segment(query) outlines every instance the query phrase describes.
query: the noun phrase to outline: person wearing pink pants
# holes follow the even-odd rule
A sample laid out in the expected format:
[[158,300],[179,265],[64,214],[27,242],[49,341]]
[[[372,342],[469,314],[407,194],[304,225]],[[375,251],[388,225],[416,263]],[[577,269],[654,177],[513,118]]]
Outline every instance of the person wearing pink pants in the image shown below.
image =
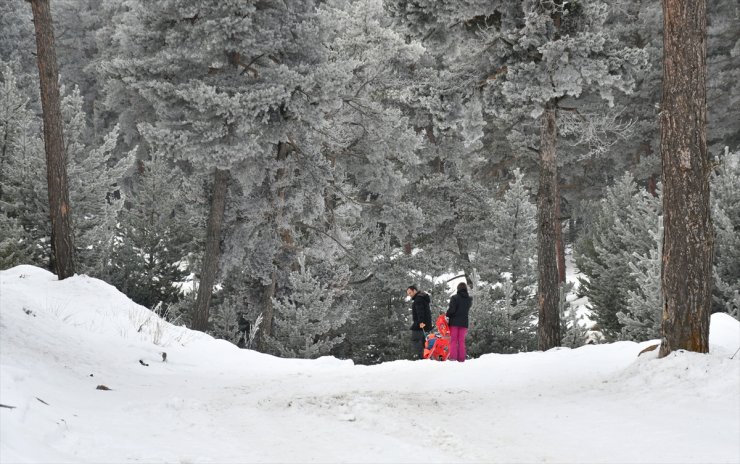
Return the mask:
[[464,362],[466,358],[466,347],[465,340],[468,328],[455,326],[450,326],[450,335],[451,333],[450,345],[449,360],[456,360],[460,362]]
[[465,338],[468,330],[469,322],[469,311],[472,305],[472,297],[469,295],[466,283],[462,282],[457,285],[457,293],[451,297],[446,315],[449,323],[451,334],[450,345],[449,360],[456,360],[460,362],[464,362],[466,358],[466,353]]

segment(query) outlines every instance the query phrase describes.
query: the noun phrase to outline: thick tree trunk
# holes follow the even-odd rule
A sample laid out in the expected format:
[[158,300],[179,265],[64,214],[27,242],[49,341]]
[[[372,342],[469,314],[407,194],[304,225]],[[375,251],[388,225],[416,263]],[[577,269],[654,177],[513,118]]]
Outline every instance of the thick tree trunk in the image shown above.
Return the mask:
[[555,107],[554,102],[547,102],[542,119],[540,146],[540,168],[538,199],[538,307],[539,311],[538,332],[538,348],[543,351],[560,345],[559,296],[558,276],[556,248],[557,205],[559,201],[558,194],[558,183],[556,157],[556,139],[557,133]]
[[473,274],[473,265],[470,259],[470,253],[467,245],[467,241],[462,238],[458,237],[456,239],[458,250],[459,255],[463,269],[466,281],[466,283],[470,288],[473,284],[471,277]]
[[58,78],[58,70],[55,51],[53,27],[49,0],[27,0],[31,5],[33,14],[37,47],[37,60],[39,72],[41,101],[42,105],[50,218],[52,225],[52,255],[51,260],[54,271],[60,280],[74,275],[74,249],[72,237],[67,172],[67,162],[64,149],[63,129]]
[[662,271],[662,289],[664,300],[662,325],[663,335],[659,356],[664,357],[674,350],[681,349],[704,353],[708,352],[709,318],[711,305],[713,236],[709,203],[709,179],[711,168],[706,145],[706,0],[663,0],[664,26],[663,88],[661,114],[661,154],[662,158],[664,227]]
[[[288,173],[284,168],[279,168],[276,173],[274,182],[278,185],[277,196],[277,202],[274,213],[274,223],[281,241],[281,252],[289,252],[295,247],[294,243],[292,233],[284,218],[284,207],[287,190],[285,186],[281,185]],[[272,271],[270,281],[263,287],[262,310],[262,314],[263,318],[258,336],[258,349],[263,352],[268,350],[267,342],[267,338],[272,335],[272,324],[274,316],[274,309],[272,300],[276,295],[278,274],[277,269]],[[286,160],[293,148],[289,143],[283,142],[279,142],[277,149],[277,162],[279,164]],[[275,262],[274,267],[279,265]]]
[[214,183],[210,209],[208,219],[205,252],[201,274],[201,279],[195,304],[193,320],[193,329],[203,331],[208,329],[209,309],[213,288],[218,270],[220,255],[220,243],[229,179],[229,171],[216,168],[214,174]]

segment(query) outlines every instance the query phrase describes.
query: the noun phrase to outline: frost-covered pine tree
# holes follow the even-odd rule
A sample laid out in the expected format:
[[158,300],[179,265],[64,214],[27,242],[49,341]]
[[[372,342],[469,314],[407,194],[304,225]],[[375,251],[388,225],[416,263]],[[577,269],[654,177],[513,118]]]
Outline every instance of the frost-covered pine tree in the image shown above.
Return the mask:
[[[301,91],[311,98],[310,109],[299,123],[290,119],[274,121],[274,126],[289,125],[295,132],[294,145],[281,145],[285,152],[279,156],[290,168],[278,170],[259,188],[244,192],[228,210],[229,220],[226,260],[238,277],[229,280],[241,283],[240,290],[252,320],[272,303],[264,300],[268,292],[278,296],[291,291],[288,274],[298,253],[306,256],[306,265],[314,268],[321,260],[328,266],[347,267],[352,274],[345,289],[366,303],[350,318],[349,335],[340,349],[364,359],[358,351],[369,345],[362,341],[364,322],[381,325],[397,318],[378,317],[385,309],[389,298],[397,299],[408,284],[408,276],[390,283],[385,278],[385,258],[395,251],[385,243],[395,242],[397,251],[403,236],[418,215],[409,216],[409,204],[401,198],[407,184],[406,175],[418,161],[415,151],[419,144],[419,138],[400,109],[399,96],[409,79],[409,69],[418,58],[420,49],[389,29],[379,1],[322,2],[316,13],[320,31],[319,40],[312,48],[319,56]],[[384,327],[380,332],[384,336],[399,338],[402,332]],[[268,333],[270,317],[265,317],[263,334]],[[267,217],[267,222],[248,221],[254,217]],[[398,345],[393,341],[383,341],[383,348]],[[273,220],[279,213],[281,226],[277,229]],[[287,200],[275,203],[275,192]],[[321,81],[320,89],[313,84],[315,78]],[[401,311],[401,305],[394,304],[394,311]],[[404,264],[396,261],[399,271]]]
[[588,329],[583,315],[579,315],[577,309],[567,297],[571,294],[574,286],[573,282],[565,282],[560,285],[560,294],[559,298],[561,329],[563,336],[561,342],[561,346],[572,348],[576,348],[585,344],[587,340]]
[[496,69],[489,82],[490,107],[500,117],[525,122],[528,115],[538,121],[539,128],[538,253],[539,343],[543,350],[559,343],[557,312],[558,289],[557,254],[559,227],[560,194],[557,167],[558,114],[581,97],[592,95],[599,96],[608,104],[613,105],[613,91],[631,92],[634,84],[634,77],[645,65],[646,57],[640,50],[624,46],[604,28],[609,16],[607,5],[601,2],[552,2],[524,1],[512,13],[500,11],[502,27],[490,31],[489,41],[499,52],[506,55],[501,68]]
[[735,0],[716,0],[707,3],[707,32],[706,42],[707,50],[707,148],[713,156],[719,158],[727,147],[732,151],[737,151],[740,146],[740,133],[737,122],[740,118],[740,40],[738,36],[738,6]]
[[79,87],[87,122],[94,128],[91,132],[101,138],[104,134],[95,134],[99,127],[100,106],[98,100],[101,95],[104,82],[98,80],[95,71],[97,61],[101,58],[96,37],[99,30],[106,26],[106,22],[112,20],[109,16],[101,11],[103,0],[55,0],[52,5],[55,22],[62,31],[56,41],[59,58],[60,73],[66,86],[70,88]]
[[110,282],[134,301],[151,309],[160,304],[164,306],[163,311],[181,299],[181,286],[190,272],[188,257],[194,247],[193,243],[202,220],[191,209],[201,198],[202,193],[197,182],[192,182],[166,157],[155,152],[149,162],[139,162],[139,169],[133,192],[127,199],[129,205],[121,210],[119,228],[112,252],[111,263],[108,270]]
[[83,100],[80,90],[76,87],[62,98],[62,113],[65,123],[65,148],[70,179],[70,200],[72,207],[72,221],[75,237],[76,255],[78,271],[104,279],[110,266],[110,252],[113,248],[117,230],[118,214],[123,206],[125,198],[119,184],[125,173],[133,167],[134,157],[133,151],[118,161],[113,156],[118,144],[119,131],[116,125],[95,147],[85,141],[91,139],[86,116],[83,109]]
[[405,197],[409,211],[418,215],[417,228],[410,228],[403,240],[409,250],[415,248],[425,255],[428,263],[439,268],[428,270],[433,273],[462,272],[470,283],[477,271],[476,261],[482,236],[493,227],[488,212],[492,189],[499,185],[491,185],[490,178],[483,180],[487,173],[484,167],[491,148],[484,145],[485,122],[478,79],[488,60],[476,55],[476,39],[473,29],[462,26],[473,2],[457,2],[453,7],[444,2],[410,2],[402,0],[384,2],[397,30],[409,39],[423,45],[426,53],[415,67],[414,83],[403,94],[413,126],[425,139],[420,151],[422,164],[411,173],[408,191]]
[[[636,289],[627,291],[626,308],[616,313],[618,321],[622,326],[620,338],[624,340],[641,341],[656,339],[660,337],[661,330],[662,310],[663,301],[660,281],[661,261],[660,248],[648,250],[647,255],[634,254],[635,261],[628,263],[630,268],[630,275],[635,279]],[[662,235],[662,225],[653,235],[659,248]]]
[[740,235],[738,231],[740,227],[740,150],[730,153],[728,149],[723,157],[720,165],[713,175],[711,181],[711,195],[712,217],[715,233],[714,267],[713,271],[714,279],[713,309],[727,312],[738,318],[740,310]]
[[[576,246],[576,265],[585,278],[580,279],[579,293],[589,298],[589,304],[599,328],[607,339],[613,340],[621,337],[623,324],[618,319],[617,313],[632,314],[628,303],[629,291],[638,292],[638,286],[634,272],[641,270],[648,271],[650,266],[636,264],[656,258],[650,252],[658,250],[657,234],[660,227],[661,201],[659,197],[654,197],[647,191],[638,187],[630,173],[626,174],[612,186],[607,188],[605,198],[593,205],[594,218],[585,235]],[[650,291],[651,285],[644,285],[643,291]],[[633,263],[639,267],[633,271],[629,263]]]
[[[480,291],[481,298],[476,297],[475,310],[475,323],[471,332],[471,338],[481,337],[480,342],[475,342],[475,350],[481,354],[488,352],[513,352],[533,349],[534,332],[536,319],[536,208],[525,185],[523,174],[517,169],[507,189],[500,198],[490,202],[490,209],[481,212],[490,216],[491,229],[483,235],[484,239],[475,254],[475,261],[480,278],[484,283],[476,287],[476,294]],[[498,285],[495,289],[487,288],[492,284]],[[515,337],[522,337],[519,343]]]
[[[193,164],[197,170],[211,172],[218,181],[218,172],[226,172],[240,184],[244,196],[261,197],[262,208],[255,217],[263,242],[255,246],[273,254],[256,273],[262,285],[262,304],[265,308],[262,334],[271,334],[271,301],[287,280],[287,273],[295,263],[296,227],[301,220],[310,223],[322,210],[322,190],[328,178],[328,163],[322,156],[312,128],[323,121],[320,115],[325,103],[321,87],[328,83],[315,72],[321,62],[316,23],[316,2],[311,0],[289,2],[273,1],[245,4],[183,0],[169,0],[155,3],[129,2],[116,32],[122,54],[106,67],[153,107],[157,115],[155,119],[139,126],[148,142]],[[213,282],[218,268],[206,254],[201,289],[207,280]],[[207,318],[206,304],[198,314],[199,328]],[[219,244],[219,236],[210,236],[206,243]],[[208,228],[217,234],[221,226],[215,223]],[[212,210],[212,218],[222,217],[223,212]],[[217,246],[207,248],[219,252]]]
[[[0,0],[0,9],[3,13],[0,17],[0,61],[4,66],[12,64],[15,69],[15,73],[25,77],[20,83],[24,91],[30,90],[35,93],[38,82],[36,63],[31,57],[36,49],[32,13],[28,5],[24,2],[18,2],[14,0]],[[28,94],[32,102],[38,103],[38,95]]]
[[475,288],[476,299],[471,312],[471,326],[469,336],[469,352],[471,356],[475,357],[488,353],[513,353],[529,351],[537,348],[536,335],[536,316],[532,310],[532,306],[526,302],[519,302],[515,304],[514,287],[511,281],[505,281],[500,286],[480,285]]
[[[491,277],[495,283],[510,279],[513,287],[513,306],[525,301],[533,305],[536,292],[536,244],[537,240],[536,207],[531,200],[531,195],[525,185],[523,173],[516,168],[513,173],[514,178],[501,198],[494,201],[492,211],[492,228],[485,236],[485,244],[481,248],[481,254],[487,257],[486,264],[496,273]],[[478,270],[484,279],[488,278],[483,269]]]
[[49,222],[47,189],[45,175],[45,160],[40,131],[41,122],[30,104],[30,98],[25,95],[17,80],[17,74],[9,64],[0,62],[0,227],[4,232],[0,241],[0,265],[6,267],[26,263],[45,267],[49,266],[51,228]]
[[639,74],[646,62],[644,53],[637,49],[625,47],[604,26],[609,20],[609,10],[604,2],[483,1],[471,0],[460,2],[438,1],[410,2],[400,0],[387,2],[389,8],[413,32],[429,40],[444,36],[446,54],[442,59],[450,73],[467,78],[449,80],[461,92],[453,92],[458,98],[444,98],[447,105],[467,103],[463,111],[469,121],[479,103],[471,103],[478,89],[481,112],[490,123],[491,133],[487,136],[480,123],[467,125],[478,128],[475,139],[484,142],[499,139],[508,140],[514,154],[521,157],[532,150],[538,154],[539,187],[538,200],[540,327],[540,342],[543,349],[556,345],[560,339],[557,307],[559,275],[565,270],[556,265],[560,202],[557,149],[559,112],[579,111],[573,104],[581,99],[600,98],[612,105],[614,90],[631,91],[635,74]]
[[275,310],[274,333],[269,339],[275,350],[283,357],[315,358],[329,354],[331,350],[343,340],[344,336],[337,331],[345,322],[352,307],[337,306],[336,300],[340,299],[349,273],[346,268],[337,270],[334,274],[335,282],[324,282],[315,276],[313,270],[305,265],[305,258],[300,257],[298,261],[301,269],[290,273],[290,294],[274,301]]

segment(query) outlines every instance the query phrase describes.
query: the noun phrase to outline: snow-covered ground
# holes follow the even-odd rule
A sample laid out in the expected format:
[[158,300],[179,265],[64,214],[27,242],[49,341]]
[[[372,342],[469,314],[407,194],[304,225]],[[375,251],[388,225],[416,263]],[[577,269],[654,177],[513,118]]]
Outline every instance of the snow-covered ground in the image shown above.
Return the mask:
[[400,361],[367,367],[328,357],[312,361],[281,359],[242,349],[211,337],[167,324],[101,281],[80,275],[60,282],[51,274],[35,267],[21,266],[0,273],[0,463],[31,462],[166,462],[173,463],[282,462],[410,462],[685,463],[740,463],[740,354],[730,359],[740,346],[740,323],[724,314],[712,315],[709,355],[679,352],[659,361],[655,351],[637,357],[641,350],[654,342],[605,344],[514,355],[488,355],[466,362]]

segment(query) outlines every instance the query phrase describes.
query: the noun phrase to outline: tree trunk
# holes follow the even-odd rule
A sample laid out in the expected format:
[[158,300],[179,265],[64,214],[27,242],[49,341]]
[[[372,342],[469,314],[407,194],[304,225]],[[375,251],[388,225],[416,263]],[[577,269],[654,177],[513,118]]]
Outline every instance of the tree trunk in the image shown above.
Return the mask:
[[466,240],[460,237],[457,237],[456,240],[459,255],[465,276],[466,283],[470,288],[473,284],[471,277],[473,274],[473,265],[470,259],[470,255],[467,244]]
[[34,20],[37,49],[37,59],[40,83],[40,93],[42,106],[47,175],[49,207],[52,230],[51,244],[53,269],[60,280],[74,275],[74,250],[71,227],[66,158],[64,148],[63,129],[58,78],[58,70],[55,51],[53,28],[49,0],[27,0],[31,5]]
[[674,350],[681,349],[704,353],[708,352],[709,321],[712,285],[712,257],[714,240],[709,207],[709,179],[711,168],[706,145],[706,0],[663,0],[664,24],[663,88],[661,114],[661,153],[662,159],[664,228],[662,270],[662,289],[664,300],[662,325],[663,335],[659,356],[664,357]]
[[566,281],[565,253],[564,246],[564,239],[562,231],[560,200],[559,186],[557,182],[555,184],[556,190],[555,197],[556,201],[555,206],[556,206],[555,217],[556,218],[555,225],[556,254],[557,258],[558,282],[560,285]]
[[267,339],[272,335],[272,325],[274,314],[272,299],[275,297],[277,286],[277,273],[274,269],[271,274],[270,281],[263,289],[262,302],[262,320],[258,333],[256,346],[259,351],[264,352],[268,351]]
[[[2,144],[2,150],[0,153],[0,207],[3,203],[2,202],[4,198],[3,193],[3,186],[5,183],[5,177],[4,173],[5,167],[5,162],[8,142],[10,127],[7,121],[4,125],[3,139]],[[2,212],[1,208],[0,212]]]
[[560,344],[559,296],[556,248],[556,236],[558,192],[557,183],[558,183],[555,146],[557,137],[555,106],[554,102],[547,102],[542,119],[540,146],[540,168],[538,199],[538,311],[539,316],[538,327],[538,349],[545,351]]
[[[287,191],[286,187],[282,185],[284,179],[289,173],[282,167],[277,170],[275,177],[275,183],[279,186],[277,192],[277,202],[274,213],[274,223],[281,241],[281,250],[279,253],[290,251],[294,248],[294,243],[292,233],[284,218],[284,204]],[[258,349],[263,352],[268,350],[267,342],[267,338],[272,335],[272,324],[274,316],[274,308],[271,300],[276,296],[278,274],[275,268],[271,274],[270,282],[263,287],[262,310],[262,314],[263,318],[259,332]],[[279,142],[277,149],[277,163],[280,164],[286,160],[293,148],[289,143],[283,142]],[[278,266],[275,262],[273,266]]]
[[220,248],[221,232],[224,216],[229,177],[229,171],[216,168],[214,174],[214,183],[210,209],[208,219],[205,252],[201,274],[201,278],[194,310],[193,329],[203,331],[208,329],[209,309],[213,288],[215,282],[220,256]]
[[520,274],[517,263],[517,242],[518,236],[517,232],[519,225],[520,209],[518,204],[517,204],[513,219],[514,219],[514,228],[513,226],[514,233],[512,237],[513,248],[511,250],[509,256],[509,260],[511,264],[511,281],[513,290],[512,294],[511,303],[512,307],[516,306],[520,300],[520,290],[518,285],[518,281],[520,277]]

